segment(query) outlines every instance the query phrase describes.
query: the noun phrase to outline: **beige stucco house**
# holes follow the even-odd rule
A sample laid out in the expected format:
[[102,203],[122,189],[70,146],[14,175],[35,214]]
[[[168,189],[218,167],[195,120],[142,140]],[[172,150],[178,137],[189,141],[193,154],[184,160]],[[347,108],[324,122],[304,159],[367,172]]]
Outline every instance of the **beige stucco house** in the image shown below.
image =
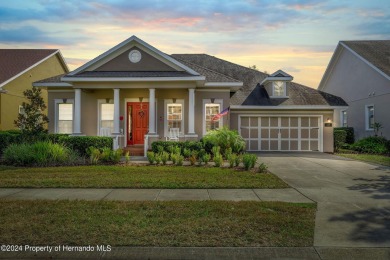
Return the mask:
[[[0,49],[0,130],[6,130],[15,129],[14,121],[17,117],[22,103],[26,101],[23,95],[24,90],[31,88],[33,82],[60,74],[69,72],[68,68],[59,50],[37,49]],[[47,92],[44,90],[42,95],[46,103],[47,101]]]
[[[36,82],[34,86],[48,88],[49,132],[68,133],[75,135],[107,135],[118,136],[119,146],[148,148],[153,141],[169,139],[173,129],[179,132],[179,140],[198,140],[210,130],[226,126],[238,130],[247,142],[247,150],[256,151],[314,151],[333,152],[333,132],[332,123],[335,109],[346,108],[346,104],[341,98],[292,82],[293,77],[280,70],[270,75],[204,54],[179,54],[167,55],[137,37],[133,36],[72,72]],[[230,112],[219,120],[212,120],[215,115],[230,107]]]
[[378,134],[390,139],[390,115],[389,111],[390,105],[390,40],[379,40],[377,41],[340,41],[334,53],[318,88],[319,90],[342,97],[349,105],[348,109],[341,109],[334,123],[338,126],[349,126],[354,128],[356,139],[374,135],[373,123],[380,123],[383,127]]

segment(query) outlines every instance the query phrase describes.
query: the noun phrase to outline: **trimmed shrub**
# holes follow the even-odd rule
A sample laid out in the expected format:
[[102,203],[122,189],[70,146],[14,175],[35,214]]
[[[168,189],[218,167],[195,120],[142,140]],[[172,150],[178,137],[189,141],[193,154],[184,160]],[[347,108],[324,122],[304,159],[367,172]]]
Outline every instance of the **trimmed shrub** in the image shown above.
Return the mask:
[[167,161],[169,160],[169,156],[168,152],[164,151],[161,153],[161,160],[164,166],[165,164],[166,166]]
[[237,154],[231,154],[227,159],[229,162],[229,167],[232,168],[234,167],[237,157]]
[[[197,141],[186,141],[182,142],[162,141],[156,141],[151,144],[152,150],[153,152],[158,153],[164,151],[170,153],[174,150],[178,150],[177,146],[178,147],[180,148],[180,153],[186,157],[184,154],[184,149],[191,150],[195,150],[199,151],[199,150],[203,149],[203,145],[201,142]],[[158,149],[159,146],[163,147],[162,149],[164,150],[160,151]]]
[[59,137],[58,138],[58,142],[62,144],[71,149],[75,151],[81,156],[87,156],[87,149],[92,146],[93,147],[97,148],[102,151],[105,147],[111,149],[113,144],[113,140],[111,137],[91,136],[68,136],[64,135]]
[[257,161],[257,156],[255,154],[251,154],[245,153],[247,154],[244,154],[242,159],[244,166],[245,170],[249,170],[253,168],[254,168],[255,165]]
[[267,168],[266,164],[262,163],[259,165],[258,172],[261,173],[267,173],[268,171],[268,166]]
[[245,148],[245,140],[239,134],[237,131],[228,129],[227,127],[223,127],[223,128],[211,131],[206,134],[201,140],[206,150],[206,152],[211,153],[212,147],[217,146],[221,146],[221,154],[225,154],[226,149],[231,148],[233,153],[238,153],[242,152]]
[[178,166],[182,166],[183,165],[184,157],[180,155],[178,155],[176,165]]
[[389,141],[387,140],[383,137],[379,137],[371,136],[373,137],[369,137],[361,139],[355,143],[350,146],[350,148],[354,150],[362,153],[379,154],[388,154],[390,153],[389,146]]
[[0,131],[0,154],[2,154],[5,149],[10,145],[13,144],[17,144],[22,143],[23,139],[22,140],[20,131]]
[[147,158],[150,164],[153,164],[155,160],[155,156],[154,152],[149,151],[148,153],[147,151]]
[[221,154],[219,153],[215,153],[217,154],[214,154],[213,160],[215,164],[215,167],[221,167],[223,163],[223,158]]
[[47,142],[38,142],[31,144],[12,144],[4,150],[4,163],[8,165],[21,166],[47,166],[68,165],[72,165],[77,161],[77,157],[71,150],[64,146],[60,144],[54,144],[50,142],[46,141]]
[[334,133],[334,148],[335,152],[338,152],[341,147],[346,143],[346,139],[347,133],[345,130],[334,130],[333,135]]
[[336,127],[338,128],[334,128],[334,131],[338,130],[342,130],[346,132],[346,136],[345,141],[346,144],[353,144],[355,141],[354,132],[354,128],[352,127]]

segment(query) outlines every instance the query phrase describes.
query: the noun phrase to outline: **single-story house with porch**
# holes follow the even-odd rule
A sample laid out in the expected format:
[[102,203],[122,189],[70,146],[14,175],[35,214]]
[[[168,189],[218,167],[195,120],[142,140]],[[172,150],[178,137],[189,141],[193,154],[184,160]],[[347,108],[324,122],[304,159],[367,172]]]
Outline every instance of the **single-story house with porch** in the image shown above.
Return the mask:
[[[237,130],[246,141],[248,151],[310,151],[333,152],[333,129],[334,111],[347,106],[343,99],[293,82],[292,76],[280,70],[270,75],[205,54],[178,54],[168,55],[136,37],[133,36],[71,72],[35,82],[33,86],[46,88],[48,92],[48,115],[50,119],[49,132],[91,136],[109,135],[119,140],[118,145],[124,147],[141,147],[147,149],[153,141],[170,139],[173,129],[180,140],[198,140],[210,130],[226,126]],[[214,121],[213,116],[228,108],[229,114]]]

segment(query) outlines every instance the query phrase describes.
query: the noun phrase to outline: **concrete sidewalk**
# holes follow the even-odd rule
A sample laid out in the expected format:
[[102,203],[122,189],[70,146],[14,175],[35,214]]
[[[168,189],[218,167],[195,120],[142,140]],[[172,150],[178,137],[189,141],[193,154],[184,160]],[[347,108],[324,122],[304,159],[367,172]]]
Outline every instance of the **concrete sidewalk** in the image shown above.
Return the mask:
[[38,199],[59,200],[63,199],[76,200],[103,200],[126,201],[159,201],[182,200],[217,200],[240,201],[278,201],[300,203],[314,203],[313,201],[304,196],[293,188],[281,189],[113,189],[73,188],[0,188],[0,199],[16,199],[31,200]]
[[46,252],[35,253],[31,252],[0,252],[0,259],[76,259],[171,259],[259,259],[311,259],[315,260],[322,259],[364,260],[368,259],[373,260],[386,259],[390,258],[390,248],[350,248],[328,247],[250,247],[246,248],[242,247],[112,247],[110,251],[103,252],[97,250],[95,245],[95,250],[91,252],[75,252],[63,251],[50,253]]

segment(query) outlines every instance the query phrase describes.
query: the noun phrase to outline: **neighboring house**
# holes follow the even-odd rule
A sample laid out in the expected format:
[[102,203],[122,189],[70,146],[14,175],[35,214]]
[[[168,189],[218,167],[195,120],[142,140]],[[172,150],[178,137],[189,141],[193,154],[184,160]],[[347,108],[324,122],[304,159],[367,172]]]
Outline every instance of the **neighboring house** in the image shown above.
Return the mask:
[[[14,120],[16,120],[18,115],[21,111],[21,106],[23,102],[27,101],[24,97],[23,92],[27,89],[31,89],[33,82],[39,80],[56,75],[69,72],[68,68],[59,50],[31,49],[0,49],[0,130],[6,130],[15,129]],[[43,91],[42,96],[47,104],[47,95],[46,91]]]
[[384,127],[379,130],[379,135],[383,135],[390,140],[390,115],[389,111],[390,105],[390,40],[379,40],[377,41],[340,41],[321,81],[318,89],[341,97],[348,103],[349,107],[340,111],[335,122],[338,126],[349,126],[354,128],[356,139],[374,135],[374,122],[379,123]]
[[[179,140],[198,140],[210,130],[226,126],[238,130],[247,142],[247,149],[253,151],[333,151],[333,129],[331,125],[335,109],[346,108],[347,104],[341,98],[307,87],[292,82],[293,77],[282,71],[269,75],[204,54],[181,54],[167,55],[136,37],[133,36],[77,69],[69,73],[37,82],[33,85],[48,88],[49,104],[50,132],[69,133],[76,135],[109,135],[118,136],[122,139],[121,146],[141,146],[147,148],[152,141],[169,139],[172,133],[179,132]],[[230,113],[217,121],[212,120],[215,115],[230,107]]]

